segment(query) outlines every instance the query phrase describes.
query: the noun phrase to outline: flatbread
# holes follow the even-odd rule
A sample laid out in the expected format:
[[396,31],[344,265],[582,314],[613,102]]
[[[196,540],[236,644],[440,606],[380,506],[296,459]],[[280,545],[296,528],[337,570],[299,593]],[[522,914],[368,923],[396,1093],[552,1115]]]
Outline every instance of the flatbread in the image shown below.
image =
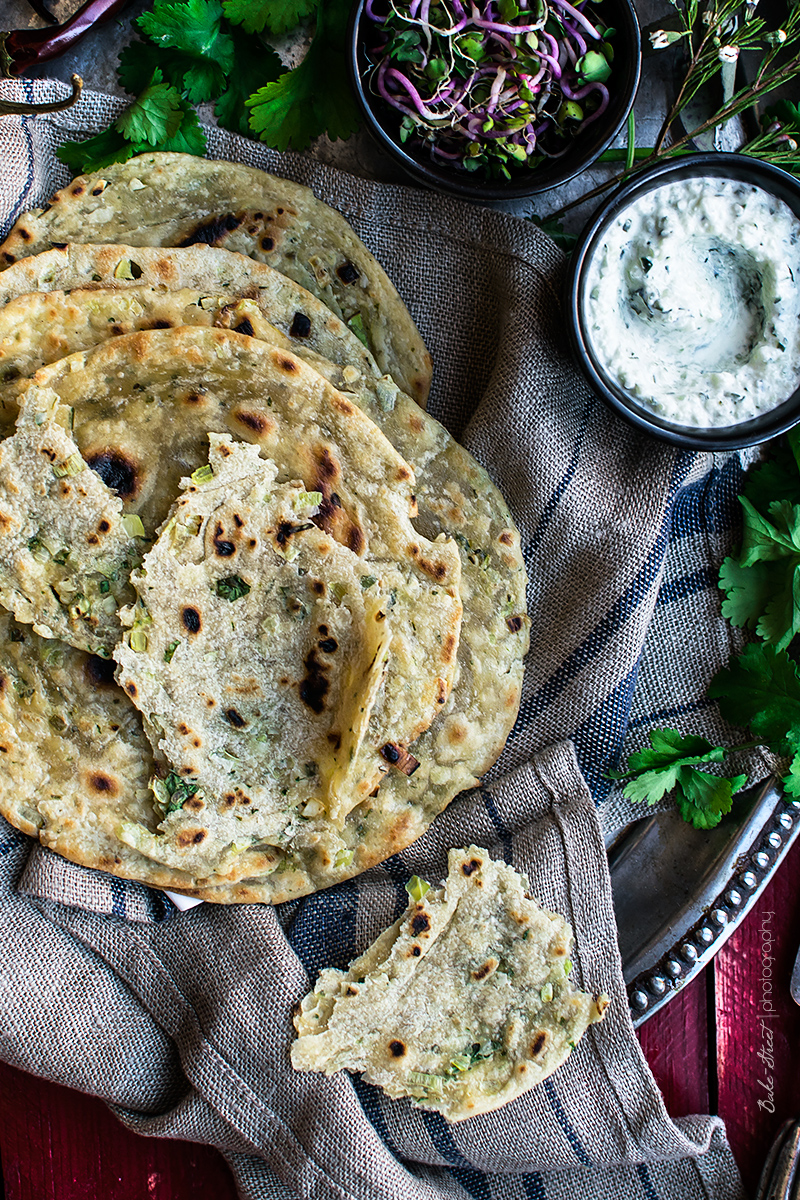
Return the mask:
[[406,392],[424,405],[430,388],[431,358],[401,298],[379,264],[338,212],[315,197],[310,189],[244,165],[170,153],[150,153],[76,179],[53,197],[48,206],[22,215],[0,247],[0,262],[10,263],[69,242],[116,242],[134,246],[188,246],[199,243],[234,250],[271,265],[316,295],[345,320],[363,328],[369,346],[383,373],[390,374]]
[[157,821],[149,781],[157,769],[138,712],[113,679],[114,663],[50,639],[44,639],[0,609],[0,814],[25,833],[38,838],[48,848],[81,865],[98,868],[124,878],[144,880],[154,886],[179,889],[193,885],[192,877],[153,863],[119,841],[116,831],[123,818],[155,826]]
[[107,339],[138,330],[192,324],[213,325],[253,333],[306,359],[338,388],[373,393],[376,404],[385,392],[392,396],[398,387],[382,377],[380,369],[360,339],[315,296],[272,268],[240,254],[201,245],[182,249],[131,248],[117,245],[71,245],[22,260],[0,274],[0,431],[1,438],[12,431],[17,409],[13,381],[30,376],[42,366]]
[[358,1073],[393,1097],[405,1096],[455,1122],[496,1109],[536,1086],[563,1063],[591,1023],[601,1020],[609,1001],[577,990],[570,977],[572,932],[564,918],[541,908],[528,893],[528,880],[509,866],[491,859],[486,850],[474,846],[450,851],[445,887],[428,890],[417,878],[410,883],[412,897],[406,911],[346,972],[330,968],[322,971],[313,992],[304,998],[294,1022],[299,1036],[290,1049],[294,1068],[331,1074],[343,1069]]
[[117,609],[131,600],[129,573],[141,560],[141,540],[126,525],[119,497],[86,464],[71,436],[57,422],[58,396],[47,389],[31,389],[28,407],[14,434],[0,445],[0,604],[45,638],[60,638],[79,649],[108,658],[122,631]]
[[314,524],[322,494],[309,495],[301,483],[277,483],[278,467],[259,456],[258,447],[211,434],[210,477],[184,481],[185,492],[133,580],[140,599],[122,617],[131,630],[114,654],[121,667],[118,680],[142,713],[147,737],[192,794],[170,805],[157,833],[125,823],[119,837],[156,860],[200,875],[253,876],[257,867],[250,847],[274,846],[292,851],[308,845],[326,849],[332,861],[347,850],[338,835],[350,811],[378,789],[384,776],[445,703],[452,684],[461,614],[459,557],[452,542],[424,546],[424,560],[437,565],[434,579],[410,553],[396,563],[356,554]]
[[[442,713],[413,745],[421,765],[410,778],[393,771],[382,783],[380,807],[365,801],[349,818],[341,835],[345,848],[332,865],[327,854],[286,856],[273,873],[232,884],[206,886],[200,879],[178,889],[214,902],[279,902],[354,875],[414,841],[457,792],[473,784],[498,756],[517,713],[529,622],[525,610],[525,575],[517,533],[504,501],[484,470],[437,424],[387,379],[382,389],[352,394],[416,470],[417,529],[429,538],[451,533],[459,546],[462,563],[461,592],[465,605],[456,682]],[[214,422],[209,420],[207,398],[188,381],[165,435],[160,408],[134,387],[141,365],[151,359],[148,339],[188,335],[186,331],[164,331],[117,338],[107,345],[38,372],[38,386],[51,385],[72,408],[76,439],[89,462],[122,494],[129,511],[142,512],[160,486],[165,503],[176,494],[180,476],[189,473],[204,461],[207,429],[255,440],[261,413],[248,404],[246,422],[237,419],[235,405]],[[216,351],[184,348],[164,356],[171,370],[184,359],[195,381],[202,384],[203,362],[217,363]],[[252,339],[216,331],[194,330],[190,338],[233,339],[258,355]],[[163,449],[163,464],[176,454],[178,461],[158,479],[152,447]],[[153,519],[167,510],[161,502],[153,507]],[[20,795],[19,804],[29,804],[30,796]]]

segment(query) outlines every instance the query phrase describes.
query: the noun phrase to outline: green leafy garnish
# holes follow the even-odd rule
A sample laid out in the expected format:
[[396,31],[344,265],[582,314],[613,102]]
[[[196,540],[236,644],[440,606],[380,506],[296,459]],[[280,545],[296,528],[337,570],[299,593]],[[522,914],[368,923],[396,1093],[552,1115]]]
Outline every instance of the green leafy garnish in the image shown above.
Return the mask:
[[317,0],[223,0],[225,15],[233,22],[242,26],[247,33],[260,33],[266,30],[278,36],[285,35],[301,24],[309,20],[314,14],[317,7]]
[[251,588],[239,575],[232,575],[218,580],[216,584],[216,594],[221,598],[230,601],[235,601],[245,596],[250,592]]
[[85,141],[64,143],[57,151],[58,158],[75,172],[100,170],[115,162],[122,162],[145,151],[154,150],[204,154],[207,140],[194,111],[176,88],[164,81],[160,68],[155,68],[148,84],[130,107],[119,117],[111,128]]
[[179,66],[174,61],[172,78],[176,73],[182,76],[182,83],[187,98],[194,103],[200,103],[215,97],[222,91],[226,78],[235,68],[235,49],[232,37],[221,29],[223,10],[220,0],[184,0],[178,3],[169,3],[164,0],[154,0],[152,11],[142,14],[137,21],[139,27],[155,45],[175,51],[184,57]]
[[181,98],[177,89],[163,81],[162,71],[157,67],[153,74],[151,82],[134,103],[117,120],[116,127],[129,142],[143,143],[147,146],[155,146],[165,138],[171,138],[177,131],[182,119]]
[[722,607],[723,614],[736,626],[753,628],[764,641],[785,650],[800,629],[800,505],[791,503],[789,499],[773,500],[767,506],[766,515],[755,506],[746,494],[739,498],[745,513],[742,546],[739,556],[727,558],[721,566],[719,584],[727,595]]
[[171,662],[177,648],[180,644],[180,640],[176,640],[171,642],[164,652],[164,661],[168,663]]
[[780,650],[773,646],[753,643],[714,678],[709,688],[709,695],[718,700],[722,716],[733,724],[750,728],[754,736],[780,754],[793,754],[800,746],[800,682],[797,665],[785,650]]
[[359,127],[360,116],[348,79],[345,50],[345,38],[350,7],[349,0],[327,0],[319,6],[315,34],[307,54],[299,65],[260,89],[245,102],[251,111],[249,126],[267,144],[278,150],[304,150],[314,138],[326,132],[331,139],[346,138]]
[[608,772],[612,778],[627,781],[622,793],[632,801],[654,805],[668,793],[674,791],[676,802],[683,818],[699,829],[708,829],[715,827],[732,806],[732,797],[746,782],[746,775],[738,775],[731,780],[697,769],[700,764],[722,763],[728,752],[722,747],[715,747],[704,738],[692,735],[684,736],[672,729],[652,729],[649,735],[651,749],[645,748],[629,756],[626,769],[621,772]]
[[262,86],[279,78],[286,70],[277,53],[264,45],[259,39],[246,35],[240,27],[231,27],[231,33],[234,39],[236,60],[236,69],[228,78],[226,86],[215,103],[214,111],[219,124],[228,129],[246,136],[251,136],[248,111],[245,101]]

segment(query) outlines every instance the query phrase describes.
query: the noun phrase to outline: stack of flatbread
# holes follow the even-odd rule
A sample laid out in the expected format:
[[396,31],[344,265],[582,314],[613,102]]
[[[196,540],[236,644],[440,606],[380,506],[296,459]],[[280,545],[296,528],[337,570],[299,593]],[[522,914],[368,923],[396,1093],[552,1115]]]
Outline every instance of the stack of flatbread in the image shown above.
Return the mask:
[[73,181],[44,208],[21,217],[0,251],[0,813],[70,860],[215,902],[278,902],[349,878],[414,841],[458,792],[473,785],[499,755],[517,713],[528,625],[519,537],[506,505],[486,473],[424,409],[430,383],[431,358],[392,283],[343,218],[301,186],[240,165],[169,154],[148,154]]

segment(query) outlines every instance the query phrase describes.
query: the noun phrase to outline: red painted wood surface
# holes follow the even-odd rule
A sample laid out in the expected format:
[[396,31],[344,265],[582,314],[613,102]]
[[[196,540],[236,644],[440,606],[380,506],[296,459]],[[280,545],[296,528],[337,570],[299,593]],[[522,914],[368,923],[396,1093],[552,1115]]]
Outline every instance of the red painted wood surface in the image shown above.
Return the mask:
[[758,1176],[758,1170],[781,1123],[789,1117],[800,1118],[800,1008],[789,996],[789,982],[800,939],[800,843],[798,839],[745,922],[735,932],[715,961],[716,989],[717,1062],[719,1085],[719,1113],[723,1117],[746,1182],[752,1192]]
[[[800,844],[798,840],[754,908],[708,969],[641,1028],[638,1037],[673,1116],[717,1110],[726,1120],[730,1142],[751,1193],[770,1142],[783,1119],[800,1116],[800,1009],[788,996],[789,977],[800,937]],[[0,1160],[5,1200],[237,1200],[232,1177],[222,1156],[212,1149],[188,1143],[142,1138],[121,1126],[101,1101],[43,1082],[0,1063]],[[774,1013],[764,1006],[767,999],[773,1003]]]

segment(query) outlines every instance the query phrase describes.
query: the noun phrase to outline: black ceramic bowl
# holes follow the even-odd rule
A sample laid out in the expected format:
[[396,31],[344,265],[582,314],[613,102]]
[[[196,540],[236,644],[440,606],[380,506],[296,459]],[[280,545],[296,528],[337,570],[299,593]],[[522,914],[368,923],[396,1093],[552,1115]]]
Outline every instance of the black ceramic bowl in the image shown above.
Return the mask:
[[672,423],[651,412],[622,388],[606,371],[593,350],[587,331],[587,279],[593,255],[598,251],[607,230],[618,215],[640,196],[662,185],[697,178],[723,178],[754,185],[782,200],[796,216],[800,217],[800,181],[778,168],[745,155],[722,153],[696,154],[662,163],[636,177],[617,191],[596,212],[581,234],[571,259],[567,279],[568,327],[573,350],[580,366],[593,389],[621,416],[636,427],[676,446],[709,451],[726,451],[757,444],[786,431],[800,421],[800,388],[774,408],[752,419],[732,425],[701,428]]
[[348,38],[348,62],[355,93],[369,129],[382,148],[417,181],[436,190],[480,202],[511,200],[542,192],[578,176],[609,146],[626,121],[636,93],[641,70],[641,37],[637,17],[631,0],[603,0],[602,15],[606,24],[615,28],[614,72],[609,83],[611,99],[605,112],[576,138],[573,146],[561,157],[541,164],[533,170],[525,170],[510,180],[483,181],[475,174],[437,164],[426,157],[415,157],[399,142],[399,114],[370,91],[365,81],[367,65],[363,44],[364,0],[358,0],[351,14]]

